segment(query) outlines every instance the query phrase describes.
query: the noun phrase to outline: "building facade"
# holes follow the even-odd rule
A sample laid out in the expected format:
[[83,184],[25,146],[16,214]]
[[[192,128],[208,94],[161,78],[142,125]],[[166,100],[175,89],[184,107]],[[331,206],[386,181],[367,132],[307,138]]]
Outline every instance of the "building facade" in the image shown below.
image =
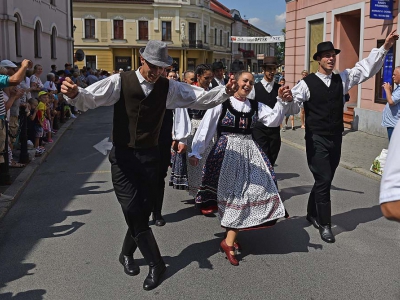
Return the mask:
[[209,1],[197,0],[163,0],[139,1],[135,0],[117,1],[90,1],[74,0],[75,49],[82,49],[85,53],[85,60],[77,66],[85,65],[98,69],[112,70],[138,68],[140,64],[139,49],[145,46],[148,40],[162,40],[168,44],[169,54],[174,60],[173,67],[181,74],[186,70],[195,68],[198,63],[211,63],[216,60],[221,60],[230,63],[231,57],[231,50],[229,41],[231,24],[231,18],[218,15],[211,10]]
[[[370,1],[348,0],[286,0],[286,38],[285,61],[285,75],[287,83],[292,86],[301,78],[301,73],[304,69],[314,72],[318,69],[318,63],[311,58],[316,51],[317,44],[323,41],[332,41],[334,45],[342,51],[337,57],[336,69],[341,70],[353,67],[358,61],[368,56],[372,48],[381,46],[389,32],[394,29],[399,30],[398,15],[400,2],[394,2],[393,20],[382,20],[370,18]],[[354,110],[354,118],[352,122],[352,128],[373,134],[387,137],[386,131],[381,126],[381,116],[386,100],[381,87],[384,81],[391,81],[392,66],[400,65],[399,51],[394,47],[393,53],[388,55],[383,69],[375,76],[364,83],[350,89],[350,100],[346,105],[345,110],[349,109]]]
[[[249,70],[256,69],[256,51],[264,51],[261,53],[269,53],[266,46],[257,50],[251,46],[245,45],[241,48],[230,42],[230,36],[238,33],[260,35],[264,36],[268,34],[235,17],[230,10],[216,0],[113,0],[74,0],[74,30],[75,49],[82,49],[85,53],[85,61],[77,63],[80,68],[84,65],[97,69],[113,70],[138,68],[140,64],[139,49],[145,46],[148,40],[152,39],[165,41],[168,45],[170,55],[174,60],[173,68],[181,74],[186,70],[194,70],[199,63],[210,63],[221,60],[228,68],[234,60],[240,60],[242,64],[249,63]],[[238,20],[244,26],[233,26]],[[248,50],[246,58],[243,53]],[[236,49],[233,55],[232,46]],[[238,51],[238,47],[242,52]]]
[[72,21],[71,15],[72,11],[72,0],[2,0],[0,7],[0,60],[9,59],[13,61],[21,61],[26,58],[31,60],[36,64],[42,64],[44,71],[44,79],[46,74],[46,70],[50,71],[50,66],[53,64],[57,65],[59,69],[63,69],[66,62],[72,62],[73,56]]

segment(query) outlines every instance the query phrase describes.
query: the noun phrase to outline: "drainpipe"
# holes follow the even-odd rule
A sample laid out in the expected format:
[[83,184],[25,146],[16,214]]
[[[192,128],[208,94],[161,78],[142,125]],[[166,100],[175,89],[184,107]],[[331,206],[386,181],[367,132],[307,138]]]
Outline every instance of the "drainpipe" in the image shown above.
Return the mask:
[[71,43],[72,49],[71,53],[72,59],[72,65],[74,65],[74,39],[73,20],[73,0],[69,0],[70,2],[70,25],[71,39],[72,39]]

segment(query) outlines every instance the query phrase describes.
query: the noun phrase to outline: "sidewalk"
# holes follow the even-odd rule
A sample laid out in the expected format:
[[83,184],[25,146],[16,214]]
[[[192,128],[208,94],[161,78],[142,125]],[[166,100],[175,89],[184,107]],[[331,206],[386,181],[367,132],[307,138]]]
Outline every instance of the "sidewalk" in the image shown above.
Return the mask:
[[[380,181],[381,177],[369,170],[374,159],[380,154],[382,149],[387,149],[388,145],[388,139],[376,136],[359,131],[354,131],[345,128],[343,135],[342,153],[341,158],[340,166],[358,173],[370,178]],[[304,141],[305,130],[300,128],[300,120],[295,118],[295,125],[296,130],[293,131],[290,126],[285,132],[281,132],[282,143],[284,143],[299,149],[305,151],[305,139]],[[290,125],[290,119],[288,123]]]
[[58,142],[63,135],[73,123],[76,120],[71,118],[66,123],[62,124],[61,128],[58,130],[57,134],[52,137],[53,143],[45,145],[46,150],[42,156],[34,158],[28,165],[22,168],[9,168],[12,184],[8,185],[0,186],[0,222],[4,217],[16,201],[18,197],[30,180],[32,176],[38,168],[46,159],[49,154]]

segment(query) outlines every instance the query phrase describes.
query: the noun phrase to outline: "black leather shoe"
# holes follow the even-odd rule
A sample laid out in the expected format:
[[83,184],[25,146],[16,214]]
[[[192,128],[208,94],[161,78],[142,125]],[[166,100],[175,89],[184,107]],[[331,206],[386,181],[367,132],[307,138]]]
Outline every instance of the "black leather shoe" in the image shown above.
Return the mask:
[[139,274],[140,273],[140,269],[139,266],[136,265],[133,257],[131,256],[126,256],[121,253],[119,257],[119,262],[123,265],[124,269],[124,271],[127,275],[134,276]]
[[328,243],[333,243],[335,242],[335,238],[331,230],[331,225],[320,225],[319,230],[322,240]]
[[312,215],[307,214],[306,219],[309,222],[317,229],[319,229],[320,226],[316,218],[311,216]]
[[155,226],[161,227],[165,225],[166,223],[166,222],[162,216],[161,213],[156,213],[158,214],[153,213],[153,222]]
[[158,264],[152,267],[151,265],[149,268],[149,273],[145,280],[143,284],[143,289],[146,290],[151,290],[157,287],[159,283],[159,281],[163,273],[165,272],[166,268],[164,261],[160,261]]

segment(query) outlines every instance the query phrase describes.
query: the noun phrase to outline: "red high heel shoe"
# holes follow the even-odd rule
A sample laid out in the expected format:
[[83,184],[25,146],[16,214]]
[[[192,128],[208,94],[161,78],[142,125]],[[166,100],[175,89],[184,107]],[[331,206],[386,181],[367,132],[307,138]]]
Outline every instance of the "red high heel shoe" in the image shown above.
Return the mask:
[[235,256],[230,253],[230,251],[235,251],[235,247],[231,246],[229,246],[226,244],[226,240],[225,239],[221,241],[220,246],[220,250],[223,252],[225,252],[226,257],[232,265],[237,266],[239,265],[239,263]]

